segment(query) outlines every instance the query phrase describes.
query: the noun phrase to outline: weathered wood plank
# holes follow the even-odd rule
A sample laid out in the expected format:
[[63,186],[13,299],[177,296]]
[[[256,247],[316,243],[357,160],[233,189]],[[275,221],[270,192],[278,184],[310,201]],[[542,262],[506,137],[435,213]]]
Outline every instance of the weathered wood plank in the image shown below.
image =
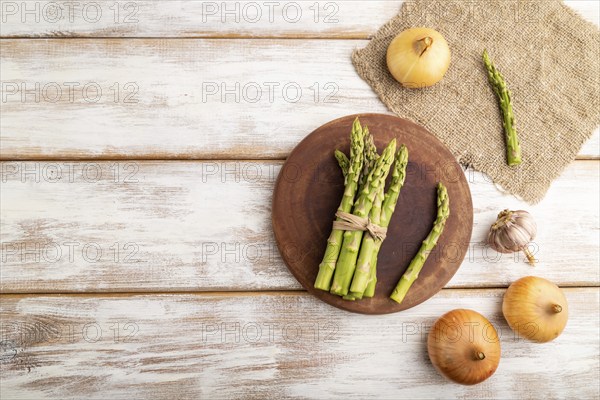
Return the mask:
[[[6,162],[0,164],[2,171],[0,201],[2,256],[0,287],[3,293],[217,290],[272,290],[301,288],[282,263],[272,235],[270,218],[272,190],[281,165],[280,161],[233,162],[154,162],[131,161],[126,162]],[[600,192],[598,161],[575,161],[553,185],[545,200],[533,207],[501,193],[481,174],[469,170],[467,174],[474,201],[474,230],[466,259],[448,287],[503,287],[524,274],[539,273],[563,285],[599,285],[600,279],[597,234],[599,225],[598,208]],[[500,255],[480,244],[497,213],[504,208],[531,210],[538,224],[538,235],[534,250],[540,261],[535,270],[524,263],[521,255]],[[387,242],[383,246],[406,246]]]
[[[161,158],[214,158],[284,158],[303,137],[325,122],[351,113],[388,112],[368,85],[358,77],[351,63],[350,54],[354,48],[366,45],[367,41],[289,40],[148,40],[98,39],[100,40],[1,40],[2,60],[0,67],[2,79],[2,117],[0,121],[0,157],[7,160],[20,159]],[[581,157],[599,157],[598,132],[581,151]]]
[[[0,364],[2,399],[52,399],[211,398],[320,398],[324,399],[473,398],[597,398],[600,351],[598,340],[599,292],[597,288],[574,288],[565,290],[569,304],[570,320],[563,334],[550,344],[539,345],[516,338],[501,315],[502,290],[444,290],[425,304],[398,314],[374,317],[341,312],[303,293],[274,293],[243,295],[209,295],[59,296],[2,296],[1,310],[2,358]],[[453,308],[471,308],[488,317],[500,334],[502,357],[498,370],[489,380],[479,385],[467,387],[447,382],[431,367],[426,350],[426,335],[436,318]]]
[[[288,1],[273,2],[263,1],[134,1],[112,2],[83,2],[39,1],[27,3],[15,1],[1,0],[0,4],[2,16],[2,37],[217,37],[300,37],[323,38],[366,38],[374,34],[380,26],[399,12],[402,1]],[[597,1],[573,1],[567,0],[566,4],[574,8],[586,19],[598,23],[599,7]],[[477,14],[484,3],[470,3],[462,11],[466,18]],[[452,15],[456,19],[456,10]]]
[[[385,109],[366,83],[357,76],[350,61],[351,50],[360,42],[353,41],[247,40],[77,40],[3,40],[1,73],[5,84],[5,102],[2,107],[0,155],[5,159],[46,157],[67,159],[76,157],[247,158],[285,157],[297,142],[320,124],[353,111],[366,110],[384,113]],[[25,94],[14,82],[25,83],[25,88],[35,90],[35,81],[40,81],[40,102],[36,103],[35,93]],[[53,104],[57,87],[48,86],[44,97],[44,86],[50,83],[58,83],[62,96]],[[79,83],[72,91],[65,84],[69,82]],[[34,55],[40,58],[40,63],[34,62]]]
[[[73,4],[47,1],[37,2],[26,7],[19,2],[1,1],[4,18],[2,37],[287,37],[340,38],[366,38],[400,10],[401,1],[363,1],[359,3],[351,1],[282,1],[278,2],[260,1],[133,1],[110,3],[97,2],[93,5],[87,2]],[[55,4],[59,4],[61,9],[57,11]]]

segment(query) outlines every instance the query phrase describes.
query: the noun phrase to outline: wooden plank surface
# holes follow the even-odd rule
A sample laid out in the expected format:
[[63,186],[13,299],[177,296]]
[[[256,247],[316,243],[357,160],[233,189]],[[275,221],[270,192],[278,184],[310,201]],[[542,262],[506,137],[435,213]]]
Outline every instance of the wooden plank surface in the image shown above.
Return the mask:
[[[1,290],[5,293],[38,292],[236,290],[271,290],[300,288],[281,261],[271,230],[271,199],[273,187],[281,165],[280,161],[182,162],[107,161],[101,162],[2,162],[1,218],[2,246]],[[563,285],[597,286],[600,281],[598,245],[600,174],[597,161],[575,161],[553,185],[545,200],[536,206],[529,206],[508,195],[502,195],[483,174],[467,170],[474,204],[474,230],[466,259],[448,287],[503,287],[524,274],[536,273]],[[535,269],[524,263],[522,255],[501,255],[481,244],[498,212],[505,208],[530,210],[538,224],[538,236],[532,249],[540,261]],[[414,251],[418,243],[390,243],[386,241],[383,246],[400,246],[407,251]],[[419,179],[418,175],[406,179]]]
[[[384,112],[385,108],[365,82],[358,78],[350,61],[351,50],[358,44],[367,43],[354,41],[254,40],[74,40],[2,40],[2,78],[10,82],[25,82],[26,88],[35,88],[35,80],[42,81],[40,92],[48,82],[61,83],[62,96],[56,103],[41,100],[36,104],[34,95],[21,96],[22,92],[7,95],[7,102],[3,104],[1,154],[3,158],[30,158],[125,157],[246,158],[285,157],[300,139],[321,124],[354,111]],[[92,82],[100,86],[102,94],[96,104],[85,99],[96,99],[95,86],[88,86],[89,94],[84,97],[83,86]],[[81,83],[74,91],[72,104],[64,81]],[[116,82],[120,88],[119,101],[115,102]],[[44,61],[36,66],[31,54]],[[139,91],[127,99],[124,95],[134,93],[136,86]],[[328,53],[326,59],[315,55]],[[260,94],[260,101],[252,102]]]
[[[222,37],[258,37],[367,38],[374,34],[380,26],[399,12],[403,1],[364,1],[358,4],[354,1],[279,1],[275,2],[261,1],[150,1],[90,2],[36,1],[28,3],[2,0],[0,4],[2,15],[2,37]],[[568,0],[564,2],[581,13],[584,18],[597,23],[599,16],[598,2],[586,0]],[[469,3],[461,11],[465,19],[479,15],[481,3]],[[453,10],[453,19],[457,11]]]
[[[521,398],[598,398],[600,286],[598,242],[600,190],[599,161],[581,161],[600,158],[600,135],[597,130],[541,203],[534,208],[498,191],[483,174],[466,171],[473,195],[475,224],[468,257],[446,289],[422,305],[401,314],[371,317],[341,312],[304,293],[282,263],[273,240],[270,223],[270,196],[282,161],[257,159],[283,159],[308,132],[333,118],[357,112],[387,112],[372,91],[354,72],[349,55],[400,9],[400,1],[276,2],[271,22],[267,2],[141,1],[111,2],[0,1],[1,38],[1,59],[0,160],[0,197],[0,398],[5,399],[267,398]],[[425,344],[427,329],[442,313],[458,307],[474,309],[489,317],[502,336],[502,360],[495,376],[479,386],[464,387],[446,382],[429,364]],[[527,274],[541,275],[566,287],[571,317],[564,334],[551,344],[537,345],[516,338],[501,316],[502,287]],[[534,269],[511,256],[499,256],[480,244],[496,213],[506,207],[531,210],[540,228],[535,245],[540,264]],[[599,2],[565,1],[590,21],[599,24]],[[143,161],[139,159],[208,159],[203,161]],[[62,17],[57,21],[53,4],[63,6]],[[262,16],[256,23],[253,3],[257,4]],[[78,159],[115,159],[124,161],[70,161]],[[303,15],[294,23],[296,4]]]
[[[114,296],[4,296],[1,309],[2,358],[0,368],[3,377],[0,392],[3,399],[88,399],[257,398],[381,399],[418,398],[575,398],[590,399],[598,397],[599,351],[598,335],[599,313],[599,288],[574,288],[565,290],[569,305],[570,320],[563,334],[551,343],[540,345],[515,337],[501,315],[502,290],[445,290],[423,305],[398,314],[374,317],[340,312],[304,293],[140,295]],[[502,358],[495,374],[482,384],[468,387],[447,382],[431,367],[426,350],[426,336],[435,319],[454,308],[472,308],[488,317],[501,336]]]
[[[364,112],[388,112],[365,81],[358,78],[350,59],[351,50],[367,45],[366,41],[338,40],[211,40],[197,39],[163,40],[148,39],[132,40],[115,39],[29,40],[10,39],[1,41],[2,115],[0,122],[0,157],[5,160],[24,159],[150,158],[157,159],[184,158],[204,159],[227,158],[284,158],[301,139],[323,123],[348,114]],[[579,153],[582,158],[598,157],[600,150],[599,135],[598,131]]]

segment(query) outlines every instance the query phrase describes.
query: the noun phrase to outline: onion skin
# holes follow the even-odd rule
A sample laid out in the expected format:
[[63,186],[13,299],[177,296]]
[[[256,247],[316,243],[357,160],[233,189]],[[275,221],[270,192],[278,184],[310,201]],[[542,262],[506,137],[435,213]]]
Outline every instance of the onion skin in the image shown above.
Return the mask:
[[512,283],[504,295],[502,310],[505,318],[511,328],[522,337],[532,341],[542,343],[552,341],[562,333],[568,321],[568,304],[563,292],[557,285],[543,278],[530,276],[519,279]]
[[492,324],[482,315],[472,310],[464,309],[456,309],[445,314],[436,321],[428,336],[428,354],[433,365],[443,376],[457,383],[465,385],[474,385],[487,379],[497,370],[501,353],[500,342],[496,331]]
[[430,28],[411,28],[402,32],[392,40],[387,50],[387,66],[393,77],[404,86],[410,88],[418,88],[431,86],[440,81],[448,70],[451,56],[448,44],[440,33]]

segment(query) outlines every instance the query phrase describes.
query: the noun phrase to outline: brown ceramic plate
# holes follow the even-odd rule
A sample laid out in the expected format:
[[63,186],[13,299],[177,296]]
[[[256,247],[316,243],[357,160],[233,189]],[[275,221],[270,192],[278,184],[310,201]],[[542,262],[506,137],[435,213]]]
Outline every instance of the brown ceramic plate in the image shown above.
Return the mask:
[[[295,278],[312,294],[335,307],[358,313],[375,314],[392,313],[410,308],[432,297],[451,279],[461,264],[468,248],[473,224],[473,213],[470,191],[462,169],[448,149],[424,128],[408,120],[381,114],[360,114],[361,123],[369,127],[380,152],[393,137],[408,147],[409,155],[406,180],[378,258],[377,274],[378,280],[375,297],[356,301],[348,301],[324,291],[316,290],[313,286],[332,226],[333,219],[343,193],[343,178],[333,154],[336,148],[348,153],[350,130],[356,115],[341,118],[321,126],[305,138],[292,152],[281,170],[274,189],[272,220],[276,242],[284,261]],[[427,260],[418,278],[411,288],[402,304],[392,301],[389,296],[431,228],[436,215],[436,183],[441,180],[447,187],[450,201],[450,216],[436,247]]]

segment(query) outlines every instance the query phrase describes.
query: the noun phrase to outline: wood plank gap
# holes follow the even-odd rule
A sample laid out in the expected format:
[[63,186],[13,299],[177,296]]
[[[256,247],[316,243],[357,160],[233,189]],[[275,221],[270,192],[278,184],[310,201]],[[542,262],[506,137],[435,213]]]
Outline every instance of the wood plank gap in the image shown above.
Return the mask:
[[178,156],[170,157],[137,156],[131,158],[120,156],[111,157],[103,156],[97,158],[91,157],[74,157],[72,156],[64,158],[54,156],[44,157],[29,157],[19,158],[7,157],[9,158],[0,157],[0,162],[109,162],[113,161],[126,162],[204,162],[230,162],[234,161],[239,162],[283,162],[288,158],[284,157],[249,158],[224,157],[220,156],[215,158],[203,157],[182,157]]
[[287,295],[308,294],[308,292],[302,289],[294,290],[263,290],[241,291],[237,290],[231,291],[218,290],[208,291],[176,291],[172,292],[166,291],[140,291],[142,292],[128,291],[121,292],[117,291],[111,292],[112,291],[103,292],[97,291],[75,292],[39,292],[30,292],[0,293],[0,298],[9,298],[46,297],[82,297],[86,298],[95,297],[101,298],[142,296],[183,295],[212,296],[225,296],[223,297],[244,296],[275,295]]
[[[216,158],[204,157],[186,157],[185,155],[169,156],[158,156],[154,155],[142,156],[137,155],[131,159],[124,155],[92,157],[87,156],[83,157],[71,156],[63,158],[53,155],[46,157],[42,156],[34,157],[0,157],[0,162],[68,162],[73,161],[82,162],[125,161],[134,162],[139,161],[170,162],[175,161],[182,162],[186,161],[195,162],[211,161],[209,162],[228,162],[232,161],[247,162],[284,162],[288,157],[243,158],[231,157],[224,157],[220,155]],[[600,156],[578,155],[573,161],[596,161],[600,160]]]
[[[224,290],[202,291],[125,291],[121,292],[117,291],[96,291],[76,292],[60,291],[62,292],[47,291],[25,292],[4,292],[0,293],[0,298],[4,298],[47,297],[98,297],[102,298],[113,297],[127,297],[153,295],[186,295],[209,296],[223,296],[227,297],[240,296],[284,295],[308,295],[307,291],[303,289],[290,289],[288,290],[256,290],[244,291],[236,290],[228,291]],[[463,287],[443,288],[442,291],[477,291],[488,290],[492,291],[499,290],[506,290],[507,286],[479,286],[475,287]],[[558,285],[564,289],[600,289],[600,284],[596,285]]]
[[4,36],[0,37],[0,41],[5,40],[68,40],[72,39],[85,40],[177,40],[189,39],[200,40],[229,40],[233,39],[248,40],[370,40],[372,35],[359,35],[353,34],[330,36],[319,36],[295,34],[294,36],[280,35],[256,35],[258,36],[231,34],[233,35],[217,35],[195,36],[171,36],[167,37],[161,36],[151,36],[137,37],[125,36],[121,37],[117,36],[39,36],[35,37],[19,36]]

